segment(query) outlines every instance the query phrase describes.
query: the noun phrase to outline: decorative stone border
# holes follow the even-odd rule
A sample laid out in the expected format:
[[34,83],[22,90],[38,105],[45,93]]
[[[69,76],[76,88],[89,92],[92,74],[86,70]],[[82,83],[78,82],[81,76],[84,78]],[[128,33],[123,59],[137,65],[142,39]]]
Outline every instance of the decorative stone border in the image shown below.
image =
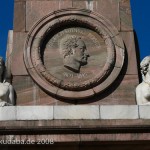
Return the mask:
[[[24,52],[24,57],[25,65],[27,70],[30,75],[39,86],[47,92],[55,96],[63,98],[72,100],[73,99],[84,99],[93,96],[98,93],[102,92],[112,84],[118,76],[123,66],[124,60],[124,52],[125,50],[123,42],[115,26],[109,21],[102,16],[96,13],[89,10],[80,9],[76,9],[72,8],[73,9],[66,9],[55,11],[45,16],[34,25],[28,34],[25,45]],[[94,78],[89,80],[82,83],[73,83],[67,82],[65,83],[51,75],[46,69],[41,59],[40,50],[41,52],[41,47],[42,43],[51,32],[55,30],[61,26],[73,25],[77,23],[85,28],[87,27],[96,32],[104,39],[107,46],[108,55],[106,63],[101,71]]]
[[139,105],[99,105],[101,106],[95,105],[78,105],[74,106],[72,105],[70,106],[12,106],[0,107],[0,121],[11,120],[38,120],[53,120],[64,119],[71,120],[80,119],[84,119],[88,120],[89,119],[95,120],[102,119],[100,120],[117,119],[150,119],[150,106]]

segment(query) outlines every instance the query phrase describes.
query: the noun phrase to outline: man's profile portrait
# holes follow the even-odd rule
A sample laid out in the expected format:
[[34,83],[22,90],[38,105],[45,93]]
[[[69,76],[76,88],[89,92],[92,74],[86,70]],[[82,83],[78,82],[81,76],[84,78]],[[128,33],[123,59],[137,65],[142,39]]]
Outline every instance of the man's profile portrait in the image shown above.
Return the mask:
[[63,59],[64,67],[65,67],[70,70],[74,72],[79,73],[80,71],[80,67],[87,64],[87,59],[89,56],[88,52],[87,51],[86,46],[84,42],[80,36],[73,35],[69,35],[65,37],[60,41],[60,52],[63,57]]

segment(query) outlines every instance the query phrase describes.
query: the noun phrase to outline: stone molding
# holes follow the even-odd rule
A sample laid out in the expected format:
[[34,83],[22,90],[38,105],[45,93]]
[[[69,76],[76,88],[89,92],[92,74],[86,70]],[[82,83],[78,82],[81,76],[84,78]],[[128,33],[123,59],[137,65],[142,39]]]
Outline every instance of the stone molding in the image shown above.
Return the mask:
[[[24,51],[24,60],[26,68],[29,74],[38,85],[47,92],[55,96],[63,98],[72,100],[73,99],[84,99],[93,96],[98,93],[102,92],[112,84],[118,76],[124,64],[125,50],[123,41],[119,35],[119,33],[115,26],[109,21],[102,16],[98,14],[88,10],[80,9],[75,9],[65,9],[53,12],[44,17],[35,24],[32,28],[28,34],[25,44]],[[106,63],[101,71],[93,78],[82,83],[72,82],[74,83],[68,82],[64,82],[64,80],[59,79],[49,73],[44,65],[42,61],[41,52],[41,47],[44,40],[53,32],[62,26],[64,27],[69,25],[70,27],[77,23],[80,27],[89,28],[103,38],[107,47],[108,54]]]
[[72,105],[70,106],[12,106],[0,107],[0,121],[15,120],[13,121],[26,120],[62,120],[60,119],[69,120],[83,119],[86,120],[95,120],[102,119],[100,120],[125,119],[150,119],[149,110],[150,110],[150,106],[132,105],[78,105],[74,106]]

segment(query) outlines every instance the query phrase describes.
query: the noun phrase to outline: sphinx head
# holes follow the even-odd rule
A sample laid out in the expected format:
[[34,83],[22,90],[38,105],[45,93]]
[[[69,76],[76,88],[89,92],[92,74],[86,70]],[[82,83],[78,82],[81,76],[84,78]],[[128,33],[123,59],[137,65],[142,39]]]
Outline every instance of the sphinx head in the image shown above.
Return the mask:
[[150,56],[146,56],[141,62],[140,64],[141,72],[142,76],[146,76],[146,74],[149,74],[150,76]]

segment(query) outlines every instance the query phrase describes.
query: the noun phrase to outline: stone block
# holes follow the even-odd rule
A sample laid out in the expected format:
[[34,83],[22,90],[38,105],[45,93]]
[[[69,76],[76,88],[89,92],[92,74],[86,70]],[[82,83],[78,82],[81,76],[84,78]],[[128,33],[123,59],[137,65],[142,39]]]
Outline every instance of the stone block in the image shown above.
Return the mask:
[[6,106],[4,107],[0,107],[0,121],[7,120],[16,120],[16,108],[13,106]]
[[80,142],[80,138],[79,134],[72,134],[68,135],[63,134],[59,135],[49,135],[48,138],[49,139],[53,140],[55,143],[58,142]]
[[32,105],[34,104],[35,106],[36,102],[36,101],[40,100],[38,98],[38,90],[31,78],[28,76],[14,76],[12,81],[12,85],[13,85],[15,90],[17,94],[17,100],[16,104],[19,105]]
[[[138,75],[122,75],[120,74],[118,78],[102,93],[98,94],[92,99],[87,102],[93,105],[126,105],[134,105],[136,104],[135,95],[135,89],[136,87],[139,83]],[[109,81],[108,83],[105,84],[109,84]],[[111,78],[110,79],[111,81]]]
[[79,105],[77,106],[54,106],[54,119],[99,119],[99,106],[86,106],[88,105],[84,106]]
[[72,6],[72,0],[62,0],[64,1],[60,0],[59,3],[59,9],[64,9],[73,7]]
[[127,61],[124,63],[127,63],[127,69],[126,74],[131,75],[129,74],[133,75],[134,74],[138,75],[137,63],[137,59],[136,55],[137,57],[135,46],[134,36],[133,32],[121,32],[121,35],[125,45],[127,54]]
[[[18,32],[14,32],[14,38],[13,36],[14,41],[13,45],[12,60],[11,68],[12,72],[12,75],[28,75],[27,71],[26,70],[23,58],[24,44],[26,36],[26,33]],[[18,66],[19,64],[19,68]]]
[[51,106],[17,106],[17,120],[52,120],[53,118],[53,107]]
[[150,119],[150,106],[148,105],[139,105],[139,115],[140,119]]
[[115,134],[81,134],[81,142],[84,142],[87,141],[85,142],[90,141],[115,141]]
[[[131,105],[136,104],[135,99],[135,89],[139,82],[138,79],[138,75],[126,75],[123,80],[122,80],[120,84],[117,88],[117,89],[112,92],[111,97],[112,95],[112,100],[116,100],[116,103],[114,104],[125,105],[129,105],[127,104]],[[117,81],[114,83],[119,84],[120,81],[115,80]]]
[[131,9],[130,4],[130,0],[120,0],[120,6],[119,4],[120,8],[119,6],[120,17],[121,31],[129,31],[133,30],[132,23]]
[[86,2],[87,3],[88,3],[87,0],[73,0],[73,7],[75,8],[88,9]]
[[6,58],[6,59],[9,58],[12,52],[13,48],[13,30],[9,30],[8,34],[7,45]]
[[26,23],[25,18],[26,6],[26,2],[24,1],[16,1],[14,5],[14,31],[20,31],[18,32],[23,31],[25,31],[25,21]]
[[26,31],[29,31],[34,24],[40,19],[49,13],[59,9],[60,8],[59,1],[48,1],[45,0],[41,1],[27,1],[26,4]]
[[139,118],[138,113],[138,106],[134,105],[101,105],[100,108],[100,118],[103,119],[137,119]]
[[107,19],[111,21],[114,26],[116,26],[117,29],[120,30],[120,24],[119,9],[119,1],[117,0],[93,0],[93,10],[103,16]]
[[52,97],[44,92],[39,86],[34,83],[32,79],[28,76],[13,76],[12,83],[17,94],[17,105],[23,105],[21,106],[26,105],[58,105],[58,103],[64,104],[64,105],[67,103],[59,101],[54,97]]
[[13,30],[9,30],[8,35],[7,43],[6,58],[5,64],[6,66],[6,71],[7,69],[6,73],[6,77],[5,77],[8,82],[11,83],[11,61],[12,57],[11,53],[12,55],[13,45]]
[[39,96],[38,94],[39,98],[39,101],[36,103],[39,105],[57,105],[58,100],[57,102],[56,98],[54,98],[44,92],[43,90],[39,89]]

